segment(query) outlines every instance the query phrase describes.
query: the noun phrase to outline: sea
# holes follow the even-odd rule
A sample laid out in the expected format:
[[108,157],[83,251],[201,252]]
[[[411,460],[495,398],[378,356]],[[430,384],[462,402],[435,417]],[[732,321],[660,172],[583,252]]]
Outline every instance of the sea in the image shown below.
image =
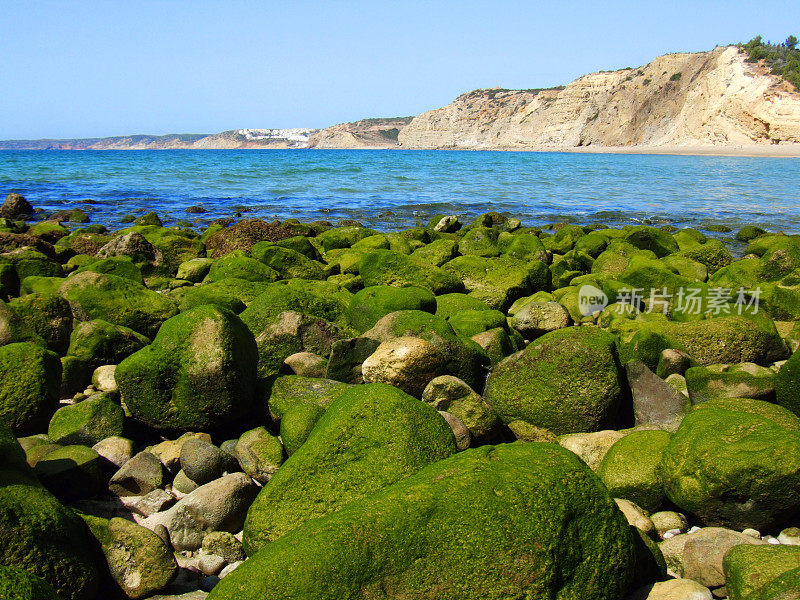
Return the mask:
[[[777,158],[517,152],[371,150],[156,150],[152,151],[0,151],[0,194],[21,193],[36,207],[49,211],[80,207],[90,214],[92,222],[119,227],[125,216],[155,210],[166,224],[187,223],[200,227],[216,219],[228,217],[338,221],[350,218],[381,230],[423,224],[436,214],[457,214],[466,222],[483,212],[496,211],[521,219],[524,225],[576,222],[583,224],[602,223],[610,226],[643,223],[716,230],[722,225],[733,229],[755,223],[775,232],[800,233],[800,158]],[[207,212],[186,212],[189,207],[199,207]]]

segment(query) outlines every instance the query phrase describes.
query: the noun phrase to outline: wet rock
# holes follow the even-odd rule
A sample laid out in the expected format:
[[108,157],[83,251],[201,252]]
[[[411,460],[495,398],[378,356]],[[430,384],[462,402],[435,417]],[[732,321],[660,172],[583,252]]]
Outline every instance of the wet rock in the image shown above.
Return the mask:
[[164,471],[161,461],[154,455],[149,452],[140,452],[124,464],[112,477],[109,484],[109,491],[118,496],[141,496],[164,486]]
[[633,399],[635,421],[635,425],[653,425],[671,432],[676,431],[691,405],[687,398],[678,392],[666,382],[654,374],[641,360],[629,361],[625,366],[625,371]]

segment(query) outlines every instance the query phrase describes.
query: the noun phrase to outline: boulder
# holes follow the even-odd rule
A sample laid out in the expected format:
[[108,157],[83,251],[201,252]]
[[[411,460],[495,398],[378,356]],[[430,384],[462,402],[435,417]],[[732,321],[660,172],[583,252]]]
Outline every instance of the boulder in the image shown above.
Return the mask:
[[[733,548],[725,555],[723,564],[729,600],[747,600],[751,598],[759,600],[779,600],[783,596],[771,597],[758,591],[770,586],[777,579],[788,572],[796,570],[800,564],[800,547],[779,545],[744,545]],[[785,587],[780,583],[772,589]],[[793,574],[796,581],[797,575]],[[797,592],[797,588],[791,591]]]
[[605,455],[597,472],[613,497],[630,500],[650,512],[658,511],[664,503],[664,492],[657,472],[661,462],[663,449],[670,443],[671,435],[665,431],[634,431],[614,444]]
[[529,302],[511,318],[511,326],[522,334],[525,339],[532,340],[552,331],[567,327],[572,324],[572,320],[567,309],[557,302]]
[[11,343],[0,348],[0,421],[12,428],[15,434],[20,436],[43,432],[47,429],[47,424],[58,406],[61,377],[61,363],[57,355],[31,342]]
[[187,477],[199,485],[202,485],[220,477],[226,472],[238,471],[238,465],[232,457],[213,444],[201,439],[194,438],[186,441],[181,447],[180,458],[181,469]]
[[216,260],[212,264],[204,281],[208,283],[216,282],[228,279],[238,279],[253,282],[273,282],[280,278],[279,273],[274,269],[255,259],[238,252],[234,252]]
[[463,291],[464,287],[460,278],[456,275],[415,257],[402,254],[388,250],[374,250],[364,254],[358,264],[358,270],[366,287],[381,285],[390,285],[396,287],[421,287],[429,290],[436,295]]
[[257,348],[253,336],[238,317],[228,311],[212,305],[205,305],[181,314],[164,323],[152,344],[130,356],[117,366],[115,377],[125,403],[133,417],[155,428],[183,430],[202,430],[223,426],[250,413],[254,409],[257,362]]
[[250,510],[245,526],[244,546],[249,556],[308,520],[335,512],[350,502],[374,493],[457,451],[451,428],[434,409],[393,387],[383,384],[369,384],[348,389],[334,401],[316,424],[305,443],[297,449],[263,489]]
[[170,509],[153,515],[141,522],[146,528],[153,530],[159,525],[164,525],[169,532],[171,544],[178,551],[193,551],[199,549],[206,535],[214,531],[224,531],[235,533],[241,530],[247,511],[259,489],[245,473],[232,473],[197,488],[182,499]]
[[756,598],[759,600],[798,600],[800,597],[800,567],[785,572],[758,590]]
[[[53,587],[63,600],[93,600],[97,594],[100,575],[97,569],[97,557],[90,533],[79,517],[64,506],[42,486],[26,461],[25,456],[8,425],[0,424],[0,532],[0,553],[6,568],[21,569],[44,580]],[[7,581],[3,576],[0,581]]]
[[447,359],[431,342],[420,338],[406,336],[392,339],[381,343],[375,351],[362,363],[362,372],[365,383],[383,383],[392,385],[415,397],[420,397],[425,387],[430,381],[444,372]]
[[794,352],[789,359],[785,362],[776,375],[774,383],[775,389],[775,402],[791,411],[796,415],[800,416],[800,352]]
[[690,401],[673,387],[650,370],[645,363],[639,360],[632,360],[625,364],[625,371],[633,401],[635,425],[652,425],[671,432],[675,432],[691,406]]
[[109,484],[109,491],[118,496],[141,496],[164,486],[164,470],[161,461],[152,453],[143,450],[126,462],[122,466],[112,477]]
[[83,518],[100,545],[113,580],[128,598],[135,599],[146,597],[166,587],[176,575],[178,566],[171,550],[154,532],[128,520],[116,517],[109,520],[84,514]]
[[105,438],[122,435],[125,415],[123,409],[105,394],[100,394],[73,405],[68,405],[58,409],[51,419],[48,429],[48,435],[51,441],[58,444],[80,444],[88,446],[93,446]]
[[314,427],[326,410],[313,404],[298,404],[285,413],[280,423],[280,436],[287,454],[290,456],[305,443]]
[[604,430],[599,432],[567,434],[558,437],[558,444],[571,451],[580,457],[595,473],[599,468],[602,461],[609,449],[618,441],[628,435],[629,431]]
[[693,367],[688,369],[685,374],[687,388],[692,404],[698,404],[714,398],[749,398],[771,402],[775,402],[775,387],[776,373],[771,369],[751,363],[743,363],[732,365],[711,365],[704,367]]
[[524,350],[509,357],[496,366],[487,381],[484,398],[506,424],[518,420],[561,434],[598,431],[619,423],[622,419],[624,397],[614,339],[612,335],[594,327],[576,327],[554,331],[539,338]]
[[240,466],[245,473],[263,485],[269,481],[284,461],[284,449],[280,439],[272,435],[262,426],[243,433],[237,441],[234,452]]
[[354,294],[346,313],[348,322],[357,330],[362,333],[370,329],[382,318],[388,314],[400,310],[419,310],[435,314],[437,305],[436,298],[429,289],[420,287],[404,287],[400,288],[389,285],[375,285],[364,289]]
[[634,591],[626,600],[713,600],[714,597],[709,589],[699,583],[690,579],[679,578],[666,581],[658,582],[645,586]]
[[86,446],[78,445],[68,445],[53,450],[42,457],[36,462],[35,471],[44,486],[63,502],[70,502],[90,498],[97,495],[102,491],[104,484],[103,479],[102,460],[98,453]]
[[30,203],[20,194],[16,193],[9,193],[0,209],[0,217],[13,220],[20,219],[25,219],[34,214],[34,210]]
[[453,414],[469,431],[470,437],[478,443],[484,443],[488,441],[498,433],[500,421],[493,409],[483,401],[480,395],[475,392],[463,381],[453,376],[444,375],[432,379],[427,385],[422,393],[421,399],[438,411]]
[[696,581],[710,588],[715,588],[725,585],[726,579],[723,569],[723,558],[731,548],[741,545],[763,545],[767,543],[739,532],[717,527],[706,527],[688,535],[680,557],[682,576]]
[[668,498],[680,508],[697,516],[707,525],[718,525],[740,530],[749,527],[761,530],[767,530],[781,526],[800,509],[800,419],[782,407],[761,401],[742,399],[709,400],[697,406],[688,414],[664,451],[659,471]]
[[[309,521],[265,547],[216,585],[208,600],[266,600],[292,596],[313,600],[376,596],[411,597],[421,600],[492,598],[591,598],[595,600],[617,600],[626,592],[632,579],[634,552],[629,526],[598,479],[572,454],[552,444],[515,444],[467,450],[435,463],[376,494],[351,503],[335,514]],[[542,573],[560,573],[543,578]]]
[[329,272],[322,263],[312,259],[298,251],[275,244],[262,243],[255,244],[251,251],[254,258],[276,272],[283,279],[300,278],[310,280],[324,280]]
[[166,297],[131,280],[113,275],[88,272],[82,272],[67,278],[58,288],[58,294],[69,302],[74,316],[79,322],[100,319],[129,328],[151,338],[163,322],[177,313],[177,306]]
[[64,354],[68,347],[73,325],[72,313],[69,304],[63,299],[52,294],[30,294],[10,301],[9,307],[38,335],[44,340],[50,350],[59,354]]
[[353,386],[349,384],[327,379],[313,378],[291,375],[277,377],[272,386],[268,400],[269,413],[272,419],[279,420],[292,407],[298,404],[312,404],[325,409],[343,392]]
[[67,354],[83,361],[90,373],[100,366],[117,364],[132,354],[148,345],[151,341],[146,337],[129,328],[117,325],[101,320],[94,320],[76,323],[75,327],[70,336],[70,342]]
[[91,447],[104,459],[119,469],[129,460],[133,457],[135,444],[132,440],[117,436],[114,436],[103,439]]

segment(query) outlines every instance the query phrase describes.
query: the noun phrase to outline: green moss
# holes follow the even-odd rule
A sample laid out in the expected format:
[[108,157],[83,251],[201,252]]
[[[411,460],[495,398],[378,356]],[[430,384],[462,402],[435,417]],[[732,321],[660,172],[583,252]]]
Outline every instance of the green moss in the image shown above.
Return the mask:
[[458,255],[458,242],[450,239],[438,239],[415,250],[411,255],[415,258],[424,261],[432,265],[439,267]]
[[548,290],[550,286],[550,274],[546,265],[540,261],[525,262],[503,257],[495,258],[486,258],[475,256],[463,256],[454,259],[444,265],[443,269],[452,274],[461,281],[470,295],[484,302],[491,308],[506,311],[515,300],[541,290]]
[[266,282],[256,282],[232,277],[210,283],[205,283],[200,286],[188,288],[183,295],[180,301],[180,308],[182,312],[207,304],[212,304],[231,311],[237,314],[241,313],[256,297],[265,292],[270,284]]
[[781,407],[757,400],[725,399],[708,401],[698,405],[686,416],[664,452],[662,464],[659,469],[667,497],[679,507],[697,516],[708,525],[717,525],[741,530],[749,526],[763,531],[777,528],[800,509],[800,419]]
[[598,431],[609,428],[618,422],[624,399],[614,337],[598,328],[582,327],[562,329],[546,334],[530,344],[525,350],[508,358],[495,367],[487,382],[484,398],[505,423],[523,421],[552,431],[557,434]]
[[758,590],[756,594],[752,596],[753,600],[792,600],[797,598],[800,593],[800,567],[786,571]]
[[597,472],[613,497],[627,499],[650,512],[655,512],[661,509],[665,499],[662,485],[658,478],[657,471],[662,459],[662,453],[672,437],[667,431],[635,431],[615,443],[607,452]]
[[648,258],[655,258],[655,254],[650,251],[642,251],[635,246],[627,242],[620,240],[613,240],[603,252],[597,256],[595,261],[592,265],[592,273],[603,274],[613,277],[621,275],[627,268],[631,260],[635,256],[642,256]]
[[60,297],[50,294],[30,294],[21,298],[15,299],[9,305],[18,316],[39,336],[44,340],[49,349],[59,354],[64,354],[68,346],[73,324],[72,312],[68,303]]
[[245,256],[239,250],[213,261],[205,281],[209,283],[221,281],[233,278],[253,282],[273,282],[279,278],[278,272],[256,259]]
[[59,295],[68,301],[79,320],[101,319],[112,323],[130,328],[144,335],[153,336],[164,321],[177,313],[177,308],[171,300],[130,280],[112,275],[85,272],[73,276],[64,281],[59,288]]
[[[348,598],[388,597],[439,600],[447,598],[526,598],[538,600],[553,598],[591,598],[595,600],[616,600],[626,594],[632,575],[634,552],[628,525],[599,481],[575,455],[555,445],[534,443],[472,449],[438,462],[368,498],[350,504],[337,513],[307,522],[278,541],[270,543],[216,587],[208,600],[266,600],[288,597],[321,600]],[[321,422],[312,437],[321,431]]]
[[581,227],[577,225],[565,225],[558,230],[553,236],[544,239],[543,242],[546,249],[558,254],[564,254],[572,249],[577,241],[586,234],[585,230]]
[[336,399],[339,395],[352,386],[341,382],[327,379],[311,378],[293,375],[287,375],[276,378],[271,388],[268,401],[269,413],[273,419],[280,420],[284,414],[297,405],[308,404],[325,408]]
[[245,311],[241,312],[241,318],[254,334],[260,334],[280,312],[293,311],[320,318],[334,323],[343,321],[353,295],[332,283],[301,280],[294,280],[286,283],[280,282],[268,285],[263,292],[252,301]]
[[313,429],[305,443],[295,452],[261,492],[250,509],[245,525],[245,549],[249,555],[310,519],[335,512],[350,502],[368,496],[432,463],[456,452],[455,440],[449,426],[434,409],[393,387],[383,384],[369,384],[348,389],[332,403]]
[[243,471],[262,484],[266,484],[276,472],[284,460],[284,448],[281,440],[271,434],[263,427],[258,427],[242,434],[237,441],[235,448],[235,455]]
[[463,291],[463,286],[460,279],[453,274],[420,259],[388,250],[374,250],[363,255],[358,265],[358,270],[366,286],[383,285],[390,285],[396,287],[421,287],[431,290],[435,295]]
[[141,269],[127,256],[115,256],[106,259],[94,261],[84,266],[78,268],[75,272],[89,272],[109,274],[129,279],[140,284],[144,284],[144,280]]
[[780,369],[775,378],[775,394],[776,402],[796,415],[800,416],[800,354],[796,350],[787,361]]
[[67,355],[81,359],[91,371],[102,365],[115,365],[135,352],[147,346],[150,342],[148,338],[131,329],[102,320],[93,320],[77,323],[71,334]]
[[528,261],[537,260],[544,262],[548,261],[547,252],[542,242],[536,235],[529,233],[515,233],[501,232],[497,239],[497,244],[501,254],[512,259]]
[[463,311],[486,310],[492,310],[484,301],[469,295],[461,293],[452,293],[438,296],[436,299],[437,303],[435,315],[447,319],[456,314]]
[[258,359],[257,348],[252,334],[240,319],[230,312],[210,304],[190,310],[166,321],[151,344],[127,358],[118,365],[115,377],[127,407],[134,417],[153,427],[197,431],[221,426],[243,417],[254,408],[256,373]]
[[800,547],[767,545],[761,546],[747,544],[733,547],[724,557],[723,566],[728,594],[730,600],[767,600],[770,596],[765,596],[759,591],[787,572],[795,570],[800,562]]
[[507,328],[506,316],[502,312],[495,310],[469,310],[459,312],[451,316],[448,321],[458,335],[465,338],[470,338],[475,335],[498,327]]
[[360,240],[370,236],[378,234],[378,232],[373,230],[361,227],[339,227],[329,229],[316,237],[326,252],[335,249],[348,248]]
[[200,282],[205,278],[214,262],[211,258],[195,258],[181,263],[178,267],[176,277],[178,279],[182,279],[196,283]]
[[7,600],[59,600],[57,593],[46,581],[21,569],[7,567],[0,565],[0,598]]
[[736,235],[736,239],[743,242],[749,242],[767,233],[765,230],[757,226],[751,225],[746,225],[739,230]]
[[0,346],[12,343],[21,342],[32,342],[42,346],[47,345],[41,337],[34,329],[27,319],[23,317],[24,311],[19,311],[15,310],[8,304],[0,300]]
[[16,435],[27,435],[44,432],[50,418],[57,408],[61,381],[61,364],[57,355],[31,342],[11,343],[0,348],[0,421],[11,427]]
[[68,405],[61,408],[53,415],[48,428],[48,436],[52,442],[60,444],[81,444],[87,446],[93,446],[103,439],[112,436],[122,436],[124,423],[124,412],[121,406],[112,401],[108,396],[100,395],[72,405]]
[[323,264],[306,256],[298,251],[273,244],[260,242],[252,247],[252,257],[277,272],[280,278],[284,279],[299,278],[311,280],[324,280],[328,274],[327,270]]
[[[307,237],[302,235],[297,235],[274,243],[281,247],[290,249],[300,253],[313,260],[317,261],[321,261],[321,254],[316,245]],[[257,250],[255,250],[257,246],[270,244],[272,242],[260,242],[253,247],[252,251],[254,257]]]
[[346,313],[347,321],[357,330],[363,333],[372,327],[387,314],[400,310],[419,310],[434,313],[437,307],[437,300],[431,291],[426,288],[416,287],[407,287],[399,288],[391,286],[378,285],[365,288],[353,295]]
[[280,423],[280,435],[287,453],[290,456],[305,443],[317,422],[325,412],[325,409],[313,404],[308,404],[302,403],[291,407],[283,416]]
[[692,403],[697,404],[716,398],[749,398],[767,401],[775,401],[775,385],[776,375],[774,371],[768,368],[751,365],[712,365],[708,367],[691,367],[685,373],[687,387]]
[[639,249],[652,251],[659,258],[678,251],[679,247],[675,239],[668,233],[651,227],[643,226],[638,226],[630,229],[629,233],[625,236],[625,241]]
[[488,227],[476,226],[469,229],[464,235],[460,241],[458,247],[459,253],[466,256],[495,257],[500,256],[500,251],[498,247],[497,242],[499,232],[496,228]]

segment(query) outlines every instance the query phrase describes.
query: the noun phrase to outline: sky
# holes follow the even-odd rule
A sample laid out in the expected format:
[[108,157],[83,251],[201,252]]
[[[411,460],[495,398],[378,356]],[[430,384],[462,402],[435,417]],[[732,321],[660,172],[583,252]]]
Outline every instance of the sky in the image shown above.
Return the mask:
[[629,0],[536,2],[530,1],[345,1],[266,0],[256,1],[2,0],[0,12],[0,139],[96,137],[127,134],[210,133],[239,128],[321,127],[368,117],[413,115],[448,104],[461,93],[480,87],[531,88],[564,84],[588,72],[641,65],[666,52],[695,51],[747,40],[758,34],[778,42],[800,31],[800,3],[796,0],[660,1]]

